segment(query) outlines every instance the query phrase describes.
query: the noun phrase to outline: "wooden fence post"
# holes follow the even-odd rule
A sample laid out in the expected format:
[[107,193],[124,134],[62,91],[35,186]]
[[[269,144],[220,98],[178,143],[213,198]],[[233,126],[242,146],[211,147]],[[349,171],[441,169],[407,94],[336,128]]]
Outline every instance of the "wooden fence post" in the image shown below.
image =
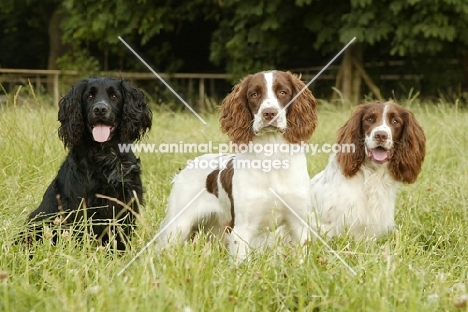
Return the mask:
[[53,89],[54,101],[54,105],[58,105],[59,101],[59,72],[57,71],[53,76]]
[[198,110],[199,112],[203,112],[205,104],[205,80],[204,78],[200,78],[199,81],[199,105]]
[[188,80],[188,103],[191,107],[193,104],[192,98],[193,94],[193,80],[194,79],[190,78]]

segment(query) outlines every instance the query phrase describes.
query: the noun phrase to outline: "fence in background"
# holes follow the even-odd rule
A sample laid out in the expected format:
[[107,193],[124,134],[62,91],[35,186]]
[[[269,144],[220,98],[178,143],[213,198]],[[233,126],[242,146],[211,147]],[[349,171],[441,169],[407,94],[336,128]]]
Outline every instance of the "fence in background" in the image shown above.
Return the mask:
[[[8,86],[11,91],[14,84],[27,85],[31,83],[38,95],[45,92],[53,96],[54,103],[58,103],[61,95],[61,89],[60,88],[62,80],[78,79],[82,73],[75,70],[43,70],[21,69],[10,69],[0,68],[0,85]],[[216,94],[216,81],[223,81],[233,87],[229,81],[232,75],[219,73],[158,73],[164,80],[177,81],[179,86],[183,86],[183,90],[174,90],[187,96],[183,98],[198,111],[202,111],[205,105],[206,98]],[[103,76],[120,77],[134,83],[137,81],[149,81],[153,80],[159,83],[157,78],[153,73],[131,72],[124,72],[111,71],[98,73]],[[303,81],[308,81],[314,77],[312,72],[316,73],[322,69],[313,67],[293,72],[302,73]],[[335,75],[325,74],[321,74],[320,79],[324,79],[331,80],[335,79]],[[69,88],[69,81],[65,87]]]

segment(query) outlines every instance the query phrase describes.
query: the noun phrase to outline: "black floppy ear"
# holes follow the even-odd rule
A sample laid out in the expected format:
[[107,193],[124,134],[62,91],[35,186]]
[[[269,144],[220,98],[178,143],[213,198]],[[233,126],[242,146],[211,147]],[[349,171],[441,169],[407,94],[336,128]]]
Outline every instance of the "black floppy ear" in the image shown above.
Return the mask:
[[124,101],[122,111],[122,119],[120,127],[121,133],[121,137],[120,138],[122,142],[131,142],[139,140],[148,131],[149,131],[152,125],[152,113],[145,101],[145,96],[139,89],[132,87],[127,81],[122,81],[121,84],[122,92],[124,96]]
[[59,137],[63,142],[66,147],[70,148],[75,145],[81,140],[84,129],[84,123],[82,113],[82,95],[87,85],[88,80],[84,79],[73,85],[67,95],[64,96],[59,102],[58,122],[62,123],[58,130]]

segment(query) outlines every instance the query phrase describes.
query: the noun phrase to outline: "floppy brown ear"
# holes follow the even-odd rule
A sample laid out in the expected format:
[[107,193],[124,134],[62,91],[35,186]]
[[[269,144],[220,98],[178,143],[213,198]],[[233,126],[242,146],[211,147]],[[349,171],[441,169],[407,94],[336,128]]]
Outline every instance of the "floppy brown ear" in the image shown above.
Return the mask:
[[252,123],[252,114],[248,108],[247,95],[247,90],[246,89],[251,76],[249,75],[236,85],[234,87],[232,91],[223,101],[221,107],[221,115],[220,120],[222,132],[228,135],[231,141],[235,144],[247,144],[252,140],[253,134],[251,129]]
[[404,129],[400,140],[395,143],[395,151],[390,163],[390,169],[395,179],[405,183],[411,183],[415,182],[420,171],[425,157],[425,135],[423,130],[415,118],[413,113],[407,109],[401,108],[405,111],[402,115],[404,120]]
[[[365,159],[364,136],[362,130],[361,124],[366,105],[364,104],[356,107],[351,116],[345,124],[345,125],[340,128],[337,133],[337,142],[341,147],[340,151],[336,155],[336,159],[344,176],[351,177],[355,175],[360,168]],[[355,149],[345,149],[343,144],[353,144]]]
[[294,96],[298,97],[287,107],[287,119],[288,123],[286,131],[284,135],[287,140],[291,143],[299,143],[308,141],[313,133],[318,122],[317,113],[317,102],[312,93],[306,86],[297,76],[287,72],[288,75],[294,90]]

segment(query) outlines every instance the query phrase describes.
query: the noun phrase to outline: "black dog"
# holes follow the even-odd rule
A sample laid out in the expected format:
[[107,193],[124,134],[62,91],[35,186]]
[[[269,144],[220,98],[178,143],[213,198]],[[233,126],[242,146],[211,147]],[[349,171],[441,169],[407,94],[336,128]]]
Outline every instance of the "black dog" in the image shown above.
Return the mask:
[[[66,148],[70,150],[56,177],[46,191],[39,207],[28,216],[37,240],[43,233],[42,226],[44,222],[65,227],[71,224],[90,224],[89,231],[104,244],[115,241],[117,249],[123,250],[135,224],[135,215],[139,212],[138,204],[143,204],[143,191],[139,161],[132,152],[120,152],[119,143],[131,143],[137,141],[151,128],[152,114],[141,91],[131,86],[128,82],[108,77],[95,77],[78,82],[73,86],[67,95],[62,98],[59,104],[58,120],[61,124],[58,133]],[[139,203],[135,202],[134,193]]]

